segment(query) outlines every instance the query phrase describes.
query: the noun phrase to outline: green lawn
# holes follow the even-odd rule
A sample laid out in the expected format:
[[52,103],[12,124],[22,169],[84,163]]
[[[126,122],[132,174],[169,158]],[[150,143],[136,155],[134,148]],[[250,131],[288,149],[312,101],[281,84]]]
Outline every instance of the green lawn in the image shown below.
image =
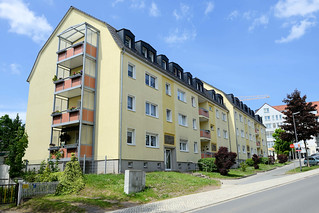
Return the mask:
[[[315,165],[317,166],[306,167],[308,166],[302,166],[302,170],[301,172],[304,172],[312,170],[317,169],[319,168],[319,165]],[[286,172],[286,174],[291,174],[300,173],[300,168],[300,167],[293,169]]]
[[218,180],[208,179],[192,176],[194,175],[175,172],[154,172],[146,174],[146,188],[144,191],[128,195],[124,194],[124,175],[122,174],[117,175],[113,174],[99,175],[94,174],[84,175],[86,185],[84,189],[75,195],[67,195],[61,196],[49,195],[31,199],[19,207],[10,210],[33,212],[84,212],[90,209],[97,210],[110,210],[128,206],[176,197],[201,191],[205,189],[205,187],[219,187],[220,183]]

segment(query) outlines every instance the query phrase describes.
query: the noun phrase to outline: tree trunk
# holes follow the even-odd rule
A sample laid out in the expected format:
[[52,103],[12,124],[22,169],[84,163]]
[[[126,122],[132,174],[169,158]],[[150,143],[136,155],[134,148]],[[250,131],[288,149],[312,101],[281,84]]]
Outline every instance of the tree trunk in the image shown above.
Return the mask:
[[305,139],[304,142],[306,152],[307,166],[310,167],[308,154],[307,149],[307,145]]

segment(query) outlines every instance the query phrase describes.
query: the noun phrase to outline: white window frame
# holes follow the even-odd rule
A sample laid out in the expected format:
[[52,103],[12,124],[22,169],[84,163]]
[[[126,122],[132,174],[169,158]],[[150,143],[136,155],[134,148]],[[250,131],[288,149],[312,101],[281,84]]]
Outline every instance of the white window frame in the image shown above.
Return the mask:
[[[145,84],[150,87],[156,89],[158,89],[158,82],[157,77],[147,72],[145,72],[145,77],[144,81],[145,79]],[[154,87],[151,83],[152,77],[154,80]],[[148,77],[148,82],[146,82],[146,80]]]
[[220,130],[220,128],[217,128],[217,133],[218,137],[221,137]]
[[[128,77],[135,79],[136,79],[136,76],[135,65],[131,64],[133,63],[128,63]],[[130,65],[132,68],[132,76],[129,75],[129,69]]]
[[168,83],[166,83],[165,86],[166,95],[172,96],[171,95],[171,85]]
[[219,118],[219,111],[220,110],[216,109],[216,118],[220,119]]
[[[145,143],[146,147],[153,148],[158,148],[159,146],[158,134],[146,132]],[[151,143],[152,138],[155,138],[155,142],[156,144],[152,146]],[[148,138],[148,143],[149,143],[147,146],[147,140]]]
[[241,137],[244,138],[245,138],[245,135],[244,130],[241,130]]
[[194,107],[196,107],[196,102],[195,97],[192,96],[191,99],[192,107],[196,108]]
[[[178,147],[180,147],[180,151],[183,152],[188,152],[189,151],[188,148],[188,141],[183,139],[180,139],[180,144],[179,142],[180,146]],[[184,147],[183,147],[180,145],[184,144],[186,146]]]
[[194,142],[194,153],[198,153],[198,142]]
[[132,39],[128,36],[125,36],[125,44],[127,40],[128,42],[128,47],[131,48],[132,43]]
[[150,51],[149,54],[151,61],[154,62],[154,56],[153,52]]
[[193,119],[193,129],[196,130],[197,130],[197,120],[195,119]]
[[179,89],[177,91],[177,99],[181,101],[186,103],[186,93],[183,91]]
[[[135,107],[135,96],[131,95],[128,95],[127,98],[127,110],[131,111],[135,111],[136,110]],[[129,108],[129,98],[133,99],[132,100],[132,109]]]
[[[130,145],[136,145],[135,142],[135,129],[129,128],[127,128],[126,141],[127,144]],[[128,143],[128,134],[129,132],[132,133],[131,137],[132,143]]]
[[240,122],[243,122],[243,117],[240,113],[239,115],[239,118]]
[[226,114],[224,113],[222,113],[222,120],[226,122],[227,120]]
[[172,111],[170,109],[166,109],[166,121],[168,122],[172,122]]
[[[155,104],[147,101],[145,103],[145,114],[151,117],[158,118],[158,105]],[[153,105],[155,108],[155,115],[152,115],[152,109]]]
[[225,129],[224,131],[223,129],[224,139],[228,139],[228,133]]
[[187,121],[187,116],[180,113],[178,115],[178,121],[179,125],[186,127],[188,126]]

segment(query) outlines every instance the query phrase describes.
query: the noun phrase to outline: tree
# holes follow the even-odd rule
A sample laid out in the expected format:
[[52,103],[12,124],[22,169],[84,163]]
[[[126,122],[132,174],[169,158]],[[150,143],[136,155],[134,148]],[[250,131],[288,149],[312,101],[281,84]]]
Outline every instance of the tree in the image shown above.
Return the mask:
[[229,170],[236,162],[236,160],[237,154],[233,152],[228,152],[228,148],[226,147],[220,147],[218,151],[215,155],[215,164],[217,167],[218,172],[222,175],[227,175],[229,171]]
[[285,132],[285,130],[281,129],[276,129],[272,136],[273,136],[275,145],[274,144],[274,148],[277,154],[284,154],[288,156],[291,150],[290,146],[291,142],[286,141],[281,138],[281,134],[284,134]]
[[22,175],[22,169],[24,168],[24,164],[22,159],[28,146],[28,137],[25,131],[25,127],[20,119],[18,113],[16,117],[13,121],[8,115],[0,116],[0,145],[1,151],[8,151],[8,157],[6,162],[10,167],[9,174],[11,178],[18,177]]
[[252,157],[252,159],[254,163],[255,164],[253,164],[255,169],[259,169],[259,165],[258,165],[260,162],[260,157],[259,159],[258,155],[254,154]]
[[[286,109],[283,113],[286,117],[284,123],[281,127],[287,132],[281,134],[281,139],[287,141],[291,141],[295,140],[294,142],[303,141],[304,142],[305,148],[307,150],[307,145],[306,141],[319,134],[319,123],[317,122],[315,114],[313,113],[316,109],[317,105],[313,105],[311,102],[307,103],[306,100],[306,94],[302,97],[300,96],[300,92],[296,88],[293,93],[287,95],[287,97],[283,101],[287,105]],[[294,113],[294,117],[298,141],[296,141],[295,138],[295,133],[293,121],[293,114]],[[306,151],[306,156],[309,168],[309,163],[307,151]]]

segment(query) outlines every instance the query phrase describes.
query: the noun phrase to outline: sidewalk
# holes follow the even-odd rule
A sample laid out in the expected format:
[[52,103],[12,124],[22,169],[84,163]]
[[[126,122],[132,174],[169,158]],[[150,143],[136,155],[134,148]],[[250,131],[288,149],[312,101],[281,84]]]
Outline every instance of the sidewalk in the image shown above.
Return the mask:
[[269,189],[275,187],[283,185],[303,179],[307,177],[319,174],[319,169],[315,169],[307,172],[284,176],[279,178],[241,185],[235,185],[223,184],[221,189],[211,191],[188,195],[156,202],[115,211],[113,212],[121,212],[125,213],[132,212],[140,213],[145,212],[188,212],[202,207],[209,206],[216,204],[236,198],[255,193]]

